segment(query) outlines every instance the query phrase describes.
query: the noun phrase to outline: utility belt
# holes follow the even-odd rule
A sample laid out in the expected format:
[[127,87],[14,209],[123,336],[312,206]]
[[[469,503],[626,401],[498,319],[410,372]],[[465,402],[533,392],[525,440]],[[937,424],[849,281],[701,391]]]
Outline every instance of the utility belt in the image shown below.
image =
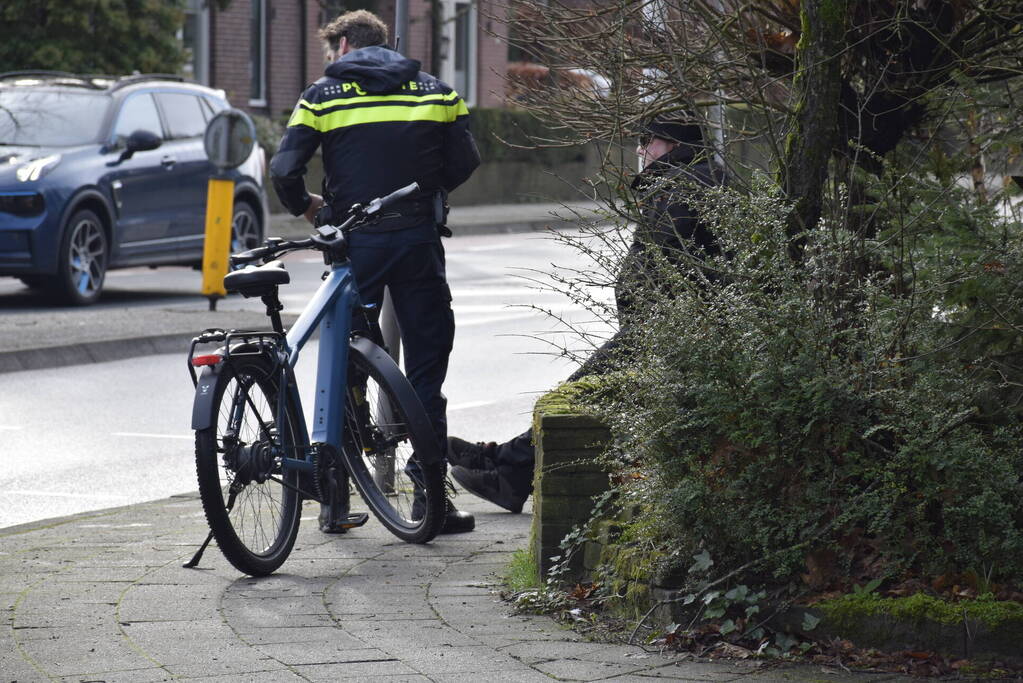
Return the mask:
[[[425,218],[431,218],[435,224],[440,235],[449,238],[452,234],[446,223],[449,207],[446,200],[447,193],[439,189],[435,194],[400,200],[390,205],[372,222],[360,228],[360,231],[379,232],[390,232],[420,225]],[[328,202],[316,213],[316,225],[334,225],[342,221],[348,209],[338,211]]]

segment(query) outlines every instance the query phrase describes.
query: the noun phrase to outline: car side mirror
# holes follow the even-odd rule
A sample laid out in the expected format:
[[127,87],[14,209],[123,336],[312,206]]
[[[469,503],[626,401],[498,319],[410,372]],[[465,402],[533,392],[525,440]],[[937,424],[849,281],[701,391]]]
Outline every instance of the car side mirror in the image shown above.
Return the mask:
[[133,132],[127,139],[125,144],[125,148],[118,160],[119,163],[131,158],[136,152],[153,150],[159,147],[162,143],[162,139],[157,135],[147,130],[140,129]]

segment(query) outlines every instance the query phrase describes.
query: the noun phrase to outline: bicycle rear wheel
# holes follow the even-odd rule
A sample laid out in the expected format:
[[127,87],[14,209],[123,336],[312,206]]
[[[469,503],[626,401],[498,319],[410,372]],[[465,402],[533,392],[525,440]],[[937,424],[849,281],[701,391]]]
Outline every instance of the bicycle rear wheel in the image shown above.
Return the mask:
[[297,472],[281,470],[282,444],[294,445],[295,426],[298,422],[289,403],[284,416],[277,416],[277,378],[269,361],[260,356],[239,357],[226,361],[214,388],[211,427],[196,431],[196,463],[200,496],[211,531],[225,557],[240,571],[255,576],[269,575],[283,564],[294,545],[300,519],[301,497],[291,486],[297,486]]
[[381,523],[398,538],[412,543],[425,543],[433,539],[440,530],[445,510],[443,463],[436,438],[422,405],[408,381],[382,349],[364,339],[357,339],[350,348],[349,376],[346,400],[345,434],[343,452],[347,467],[362,497]]

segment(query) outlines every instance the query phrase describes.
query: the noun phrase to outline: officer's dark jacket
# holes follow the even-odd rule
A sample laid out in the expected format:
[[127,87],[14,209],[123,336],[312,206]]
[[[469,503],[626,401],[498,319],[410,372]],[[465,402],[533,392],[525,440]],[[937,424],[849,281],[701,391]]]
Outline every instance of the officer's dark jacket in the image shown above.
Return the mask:
[[416,181],[424,190],[424,195],[442,189],[449,192],[467,179],[481,161],[469,128],[468,108],[456,92],[437,78],[420,71],[420,64],[380,45],[352,51],[327,67],[324,76],[306,90],[296,106],[278,150],[270,163],[270,174],[281,203],[295,216],[307,210],[310,199],[304,184],[307,162],[321,145],[325,174],[324,197],[337,211],[344,211],[354,203],[363,203]]

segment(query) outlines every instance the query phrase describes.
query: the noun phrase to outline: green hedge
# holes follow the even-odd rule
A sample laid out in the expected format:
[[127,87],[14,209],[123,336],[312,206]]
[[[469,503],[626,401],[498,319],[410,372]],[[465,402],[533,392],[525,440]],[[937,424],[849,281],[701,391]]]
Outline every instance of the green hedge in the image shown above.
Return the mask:
[[528,113],[520,110],[489,108],[472,109],[472,129],[484,162],[515,161],[553,166],[566,163],[583,162],[585,158],[585,148],[581,145],[536,148],[540,145],[552,143],[544,141],[558,140],[564,136]]
[[[518,110],[491,108],[473,109],[471,127],[479,148],[484,163],[509,161],[531,163],[551,167],[567,163],[580,163],[585,161],[585,147],[580,145],[536,148],[539,144],[562,137],[558,132],[553,131],[544,123],[524,111]],[[274,154],[290,114],[274,118],[258,115],[251,115],[256,124],[259,141],[270,157]]]

